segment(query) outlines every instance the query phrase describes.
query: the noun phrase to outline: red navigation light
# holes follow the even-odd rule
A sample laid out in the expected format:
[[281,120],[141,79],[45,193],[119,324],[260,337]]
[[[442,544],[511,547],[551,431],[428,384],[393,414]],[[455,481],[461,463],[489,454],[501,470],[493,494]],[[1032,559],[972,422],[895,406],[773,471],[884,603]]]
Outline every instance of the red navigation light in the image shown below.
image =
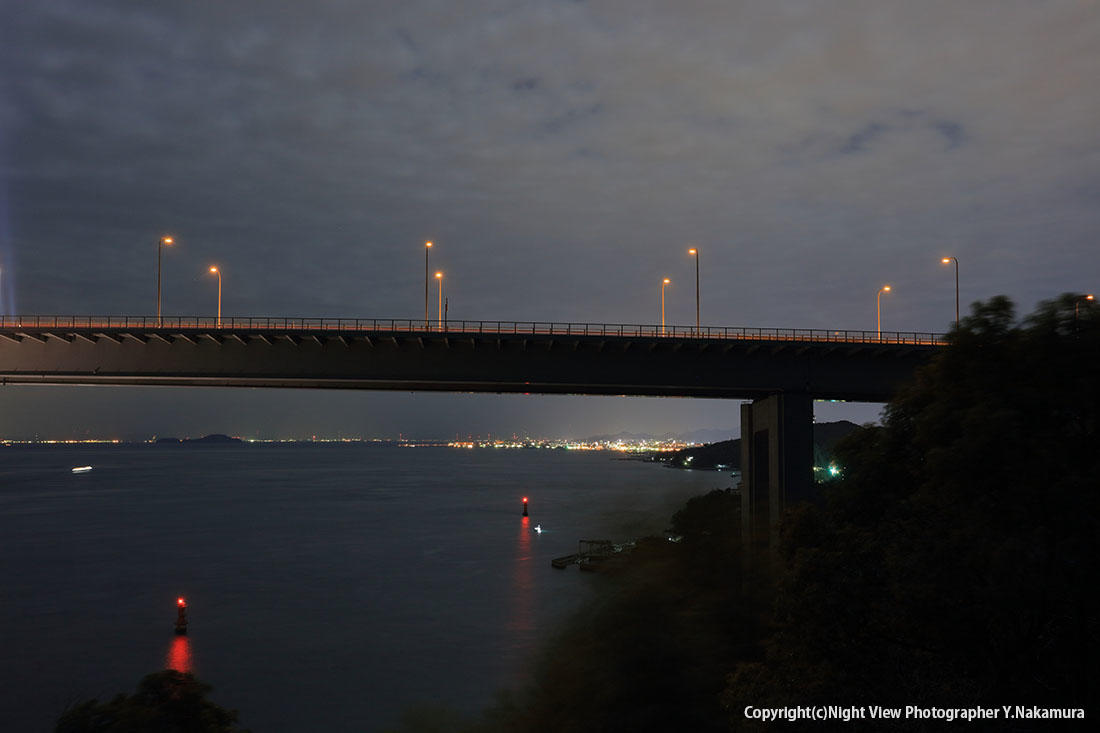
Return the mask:
[[181,607],[185,607],[186,606],[186,602],[184,598],[180,596],[177,600],[177,605]]
[[528,498],[527,497],[523,497],[523,502],[526,504],[528,502]]

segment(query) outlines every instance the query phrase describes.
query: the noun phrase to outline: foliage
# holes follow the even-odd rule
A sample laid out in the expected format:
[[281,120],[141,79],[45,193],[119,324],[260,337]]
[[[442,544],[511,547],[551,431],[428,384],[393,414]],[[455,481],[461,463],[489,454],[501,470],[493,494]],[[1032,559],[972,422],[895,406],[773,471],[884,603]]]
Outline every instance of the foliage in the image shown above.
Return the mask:
[[776,581],[775,624],[764,661],[741,662],[730,677],[724,699],[738,725],[744,705],[843,704],[848,701],[944,706],[1014,704],[1083,707],[1096,698],[1095,660],[1100,604],[1093,589],[1097,573],[1100,388],[1100,321],[1092,308],[1075,308],[1076,295],[1045,303],[1021,324],[1005,297],[977,304],[950,337],[952,343],[888,407],[882,428],[863,428],[837,447],[845,475],[829,489],[825,507],[800,507],[785,519]]
[[700,541],[712,537],[737,537],[736,533],[730,533],[730,527],[737,528],[740,515],[740,495],[730,489],[715,489],[707,494],[691,498],[671,519],[672,531],[690,541]]
[[160,733],[248,733],[236,726],[237,712],[224,709],[204,698],[212,688],[188,673],[167,670],[146,676],[139,684],[137,691],[132,695],[120,694],[104,704],[94,699],[71,706],[60,717],[55,728],[55,733],[146,733],[153,731]]

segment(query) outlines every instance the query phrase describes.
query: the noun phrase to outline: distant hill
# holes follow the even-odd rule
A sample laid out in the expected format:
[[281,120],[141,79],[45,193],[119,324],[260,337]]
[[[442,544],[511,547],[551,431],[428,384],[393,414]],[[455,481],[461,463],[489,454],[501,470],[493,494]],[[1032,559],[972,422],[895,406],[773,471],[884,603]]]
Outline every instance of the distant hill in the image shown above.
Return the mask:
[[197,438],[179,438],[171,437],[157,438],[156,444],[177,444],[186,443],[191,444],[195,443],[204,444],[224,444],[239,443],[243,442],[240,438],[232,437],[222,434],[212,434]]
[[[733,439],[673,452],[666,460],[669,465],[675,467],[708,470],[713,470],[720,466],[733,470],[741,470],[741,439]],[[813,427],[815,450],[829,454],[837,442],[859,426],[847,420],[827,423],[816,423]]]
[[605,434],[590,436],[585,439],[586,442],[612,442],[619,440],[626,442],[633,442],[667,440],[679,440],[684,442],[701,443],[709,443],[724,440],[734,433],[734,429],[698,429],[684,433],[667,433],[660,435],[623,431],[613,434]]
[[712,443],[730,440],[732,435],[737,431],[732,428],[727,429],[698,429],[685,433],[681,433],[678,437],[685,442],[702,443]]

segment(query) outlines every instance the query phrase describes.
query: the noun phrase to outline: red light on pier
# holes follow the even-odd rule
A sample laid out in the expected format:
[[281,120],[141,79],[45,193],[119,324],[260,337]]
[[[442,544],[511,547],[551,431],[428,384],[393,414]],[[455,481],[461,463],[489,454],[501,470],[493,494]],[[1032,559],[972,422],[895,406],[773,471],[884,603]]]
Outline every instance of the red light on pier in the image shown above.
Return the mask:
[[528,499],[527,497],[523,497],[523,502],[524,504],[528,503]]
[[186,635],[188,622],[187,613],[187,606],[185,598],[181,596],[177,598],[177,608],[178,612],[175,624],[175,633],[178,635]]

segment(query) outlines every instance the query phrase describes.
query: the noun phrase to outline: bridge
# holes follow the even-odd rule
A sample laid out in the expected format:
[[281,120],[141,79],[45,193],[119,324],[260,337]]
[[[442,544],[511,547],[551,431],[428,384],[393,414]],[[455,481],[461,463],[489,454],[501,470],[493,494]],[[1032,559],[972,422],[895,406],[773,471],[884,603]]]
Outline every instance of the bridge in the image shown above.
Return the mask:
[[143,385],[275,387],[550,394],[703,397],[752,400],[741,408],[743,511],[746,535],[767,542],[784,505],[812,494],[812,400],[884,401],[945,343],[938,334],[838,330],[701,327],[581,323],[367,319],[0,316],[0,384]]

